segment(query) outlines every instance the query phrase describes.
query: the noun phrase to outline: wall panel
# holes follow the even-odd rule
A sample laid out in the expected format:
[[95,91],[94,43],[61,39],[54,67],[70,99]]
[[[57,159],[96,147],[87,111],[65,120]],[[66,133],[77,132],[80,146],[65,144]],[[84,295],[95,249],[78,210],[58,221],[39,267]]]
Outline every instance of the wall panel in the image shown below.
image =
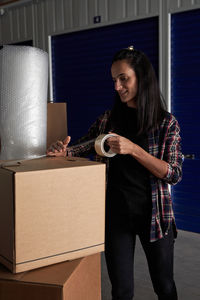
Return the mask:
[[[81,2],[80,0],[79,7],[79,24],[81,27],[84,26],[88,26],[88,1],[86,0],[82,0]],[[76,14],[75,10],[73,13],[74,14]]]
[[[47,45],[47,35],[57,34],[67,32],[71,30],[78,30],[86,27],[91,28],[101,25],[133,20],[139,18],[152,17],[150,16],[159,15],[160,10],[163,0],[59,0],[39,0],[15,7],[10,7],[6,8],[4,16],[0,16],[1,33],[0,36],[0,43],[9,43],[30,39],[34,39],[34,44],[46,49]],[[200,7],[200,0],[165,0],[167,3],[167,9],[166,13],[188,10]],[[101,15],[101,24],[94,24],[93,19],[97,15]]]
[[55,13],[56,27],[56,31],[63,31],[65,29],[64,26],[64,0],[59,0],[61,1],[55,1]]
[[137,0],[126,0],[127,4],[126,6],[127,12],[127,17],[131,17],[138,16],[138,17],[151,15],[158,15],[159,13],[159,8],[160,4],[159,0],[145,0],[141,1]]
[[18,10],[18,15],[19,29],[19,33],[20,39],[22,39],[26,40],[27,38],[27,25],[26,10],[25,6],[23,7],[21,7],[23,8]]
[[97,13],[97,0],[88,0],[88,23],[89,25],[93,25],[94,23],[94,16],[95,16],[99,15]]
[[138,1],[136,0],[127,0],[126,11],[127,9],[126,13],[127,17],[131,17],[139,15],[138,14],[138,4],[137,6]]
[[14,12],[10,11],[8,13],[10,28],[10,38],[12,42],[14,38],[13,27],[13,13]]
[[73,28],[80,27],[80,28],[88,25],[88,19],[87,4],[87,0],[83,0],[81,1],[77,0],[73,0],[72,2],[72,6],[73,22]]
[[[10,19],[10,15],[7,11],[3,16],[1,16],[2,39],[1,44],[5,44],[9,43],[12,39],[12,30],[11,26],[12,24]],[[11,17],[12,19],[12,16]]]
[[[35,1],[19,6],[7,7],[4,15],[0,16],[1,20],[1,36],[2,42],[11,43],[14,41],[22,41],[28,39],[34,39],[34,45],[42,48],[47,49],[47,44],[48,36],[71,31],[69,30],[78,30],[86,27],[91,28],[101,25],[133,20],[135,18],[147,17],[154,15],[158,15],[159,10],[158,8],[159,0],[58,0],[41,0],[39,1]],[[101,16],[101,24],[94,24],[94,16],[98,15]]]
[[180,7],[186,8],[190,8],[193,4],[194,3],[193,0],[181,0],[180,3]]
[[15,9],[13,9],[12,12],[12,19],[13,19],[12,23],[13,29],[12,27],[14,40],[19,40],[17,41],[21,40],[20,24],[20,22],[21,22],[23,21],[19,19],[19,9],[17,8]]
[[1,38],[0,43],[2,44],[6,44],[15,43],[27,40],[32,40],[33,38],[33,21],[32,8],[32,4],[28,5],[10,8],[6,8],[5,11],[4,15],[0,16],[1,28]]
[[200,0],[168,0],[168,4],[169,10],[171,13],[181,11],[190,10],[194,9],[199,8],[200,2]]
[[45,6],[44,17],[46,21],[47,31],[48,34],[52,34],[56,32],[56,24],[55,7],[55,0],[47,0],[49,1],[45,1]]
[[35,36],[35,42],[34,44],[35,46],[43,49],[46,50],[48,49],[47,36],[46,23],[44,18],[45,14],[45,6],[44,1],[40,1],[34,8],[35,24],[36,35]]
[[153,14],[159,14],[159,0],[150,0],[149,3],[149,12]]
[[175,11],[179,8],[180,4],[180,0],[168,0],[169,5],[168,3],[170,11]]
[[30,5],[26,5],[24,8],[25,20],[26,32],[26,36],[28,40],[32,40],[33,38],[33,12],[32,8],[33,6],[32,4]]
[[69,1],[64,0],[63,4],[64,8],[63,6],[64,12],[64,26],[65,30],[68,30],[73,27],[72,8],[72,1],[74,0],[67,0]]
[[103,23],[108,21],[108,0],[98,0],[97,3],[97,9],[98,15],[102,16],[101,17],[101,22]]
[[138,15],[148,15],[149,11],[149,1],[138,1],[140,0],[137,1],[138,7]]
[[114,21],[118,19],[122,19],[126,17],[126,13],[125,8],[126,1],[124,0],[108,0],[108,20],[110,21]]
[[73,28],[75,27],[79,27],[79,14],[80,16],[79,7],[79,1],[77,0],[73,0],[72,5],[72,20]]

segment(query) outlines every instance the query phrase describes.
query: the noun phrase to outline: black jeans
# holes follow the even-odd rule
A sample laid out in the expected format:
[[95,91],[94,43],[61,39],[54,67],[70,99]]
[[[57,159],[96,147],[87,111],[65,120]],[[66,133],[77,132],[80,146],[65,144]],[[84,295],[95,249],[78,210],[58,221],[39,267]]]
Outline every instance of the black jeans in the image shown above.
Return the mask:
[[133,269],[136,235],[138,235],[145,253],[154,290],[157,295],[159,300],[178,300],[177,295],[176,288],[173,276],[174,237],[172,227],[165,236],[165,237],[155,242],[149,242],[150,230],[150,218],[144,218],[128,215],[121,212],[117,212],[111,208],[107,207],[106,212],[106,225],[105,254],[108,272],[112,286],[112,300],[132,300],[134,295],[134,286]]

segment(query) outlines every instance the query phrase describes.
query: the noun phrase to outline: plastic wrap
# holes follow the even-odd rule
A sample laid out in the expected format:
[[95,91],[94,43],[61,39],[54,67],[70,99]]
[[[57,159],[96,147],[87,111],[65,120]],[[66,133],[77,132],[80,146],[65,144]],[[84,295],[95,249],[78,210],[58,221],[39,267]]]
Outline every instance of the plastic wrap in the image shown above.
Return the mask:
[[0,137],[1,141],[0,160],[29,159],[36,158],[44,155],[46,151],[47,117],[47,97],[48,75],[48,54],[45,52],[37,48],[25,46],[4,46],[2,50],[0,50]]

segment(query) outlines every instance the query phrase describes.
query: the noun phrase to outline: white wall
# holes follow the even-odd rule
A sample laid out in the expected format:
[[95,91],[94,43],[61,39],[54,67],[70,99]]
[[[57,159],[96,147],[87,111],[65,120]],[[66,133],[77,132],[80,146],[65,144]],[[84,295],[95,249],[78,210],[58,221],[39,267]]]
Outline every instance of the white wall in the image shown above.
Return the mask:
[[[159,0],[75,0],[46,0],[34,1],[34,0],[18,6],[5,7],[5,14],[0,17],[0,44],[12,43],[29,39],[33,39],[35,46],[45,49],[48,49],[48,35],[51,35],[80,30],[87,28],[93,28],[99,26],[122,22],[151,16],[159,14]],[[93,17],[99,15],[101,16],[101,24],[93,24]]]
[[[160,73],[160,84],[164,97],[169,100],[170,96],[169,89],[169,85],[170,67],[169,63],[170,53],[169,49],[170,35],[169,27],[170,23],[169,17],[171,13],[200,8],[200,0],[26,0],[22,0],[21,5],[11,6],[3,6],[4,13],[0,15],[0,45],[19,42],[27,40],[33,40],[33,45],[48,51],[48,36],[102,26],[140,19],[155,16],[159,16],[159,23]],[[101,16],[101,23],[95,24],[93,22],[94,16]]]

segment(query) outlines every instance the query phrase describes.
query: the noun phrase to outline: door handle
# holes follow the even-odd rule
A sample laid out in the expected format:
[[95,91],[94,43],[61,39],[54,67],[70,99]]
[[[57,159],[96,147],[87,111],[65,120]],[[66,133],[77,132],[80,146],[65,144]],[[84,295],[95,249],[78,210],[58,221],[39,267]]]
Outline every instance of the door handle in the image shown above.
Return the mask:
[[184,159],[190,159],[194,160],[195,158],[195,154],[184,154],[183,157],[184,155]]

